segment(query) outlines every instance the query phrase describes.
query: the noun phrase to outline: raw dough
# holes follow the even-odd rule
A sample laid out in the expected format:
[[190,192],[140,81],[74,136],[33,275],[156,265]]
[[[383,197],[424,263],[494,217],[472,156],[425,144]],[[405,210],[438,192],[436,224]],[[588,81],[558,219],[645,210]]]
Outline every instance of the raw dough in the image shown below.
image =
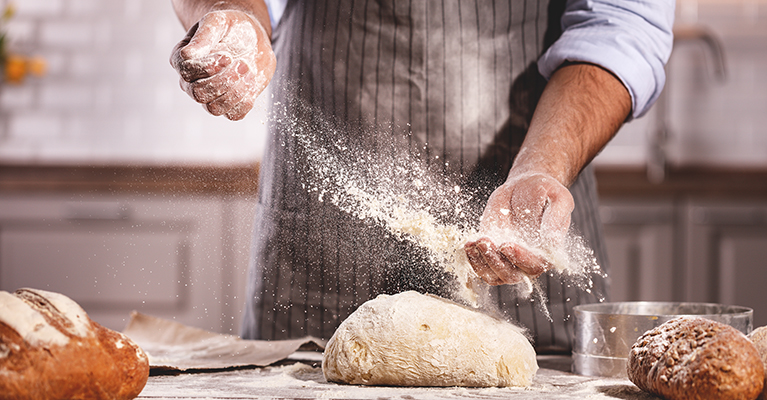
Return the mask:
[[477,311],[437,297],[410,291],[394,295],[382,295],[363,304],[341,324],[328,343],[323,357],[323,370],[327,381],[352,384],[408,386],[456,386],[479,387],[508,386],[529,386],[538,368],[534,349],[519,327]]

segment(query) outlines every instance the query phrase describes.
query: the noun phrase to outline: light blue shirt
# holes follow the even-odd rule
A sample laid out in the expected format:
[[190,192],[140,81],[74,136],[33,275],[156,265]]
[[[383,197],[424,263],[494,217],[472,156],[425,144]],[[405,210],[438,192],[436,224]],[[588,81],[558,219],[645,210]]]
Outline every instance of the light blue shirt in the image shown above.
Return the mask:
[[[540,72],[547,80],[561,64],[567,61],[593,63],[612,72],[622,82],[629,92],[632,100],[632,117],[639,117],[646,113],[659,96],[665,83],[665,65],[671,53],[673,38],[672,32],[675,4],[675,0],[569,0],[562,18],[563,35],[539,58],[538,67]],[[282,16],[288,0],[265,0],[269,9],[272,26],[276,26]]]
[[275,27],[280,20],[283,14],[287,4],[288,0],[264,0],[268,8],[271,23],[273,28]]
[[655,103],[665,84],[665,65],[671,53],[673,38],[672,30],[675,4],[674,0],[569,0],[562,20],[563,34],[540,59],[538,65],[540,73],[548,79],[561,64],[566,61],[594,63],[610,71],[621,80],[632,96],[632,117],[640,117]]

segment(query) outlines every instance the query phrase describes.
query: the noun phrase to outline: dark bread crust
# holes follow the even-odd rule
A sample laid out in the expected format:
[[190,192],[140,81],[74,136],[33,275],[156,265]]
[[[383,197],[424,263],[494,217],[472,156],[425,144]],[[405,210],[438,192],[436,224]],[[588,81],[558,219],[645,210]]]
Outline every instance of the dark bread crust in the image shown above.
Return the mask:
[[88,331],[86,336],[78,335],[72,322],[45,298],[45,292],[20,290],[14,294],[44,316],[46,322],[69,338],[65,345],[54,344],[44,345],[28,342],[12,327],[0,320],[0,399],[132,399],[137,397],[146,384],[149,373],[148,357],[137,345],[124,335],[101,326],[83,314]]
[[756,399],[762,390],[764,383],[764,368],[756,348],[741,332],[727,325],[707,319],[694,317],[680,317],[667,322],[643,334],[632,347],[630,352],[627,371],[629,379],[641,389],[671,400],[714,399]]

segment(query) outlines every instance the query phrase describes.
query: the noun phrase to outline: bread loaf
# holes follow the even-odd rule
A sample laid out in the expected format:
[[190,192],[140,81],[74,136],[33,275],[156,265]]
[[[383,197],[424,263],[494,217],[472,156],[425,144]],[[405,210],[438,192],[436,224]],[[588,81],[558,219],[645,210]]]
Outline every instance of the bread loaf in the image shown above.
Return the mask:
[[667,322],[643,334],[632,347],[629,356],[627,372],[629,379],[641,389],[670,400],[715,399],[756,399],[762,390],[764,382],[764,368],[756,348],[741,332],[727,325],[699,317],[680,317]]
[[767,400],[767,326],[763,326],[756,329],[749,333],[747,337],[753,342],[761,358],[763,365],[765,368],[765,387],[759,397],[760,400]]
[[137,397],[147,382],[149,371],[148,358],[141,348],[121,333],[110,330],[92,321],[78,304],[64,295],[40,290],[21,289],[12,294],[0,290],[0,399],[49,399],[131,399]]

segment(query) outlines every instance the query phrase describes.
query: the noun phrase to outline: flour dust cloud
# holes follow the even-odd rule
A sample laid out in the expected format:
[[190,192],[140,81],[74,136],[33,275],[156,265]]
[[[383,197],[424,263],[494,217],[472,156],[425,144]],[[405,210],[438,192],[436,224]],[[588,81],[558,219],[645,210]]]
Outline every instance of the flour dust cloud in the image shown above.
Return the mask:
[[[275,102],[271,118],[285,128],[284,135],[289,135],[307,161],[300,164],[303,188],[321,202],[327,202],[354,217],[381,226],[398,240],[406,241],[426,251],[431,264],[454,277],[456,281],[454,299],[473,307],[494,311],[496,307],[489,303],[489,287],[479,278],[470,265],[463,249],[465,243],[480,237],[477,230],[485,201],[477,199],[477,188],[462,187],[460,176],[444,172],[443,163],[437,156],[429,156],[425,145],[413,151],[413,146],[403,145],[411,138],[392,135],[390,126],[388,131],[378,134],[340,128],[328,118],[322,118],[320,112],[305,104],[293,104],[289,107]],[[590,292],[593,286],[590,275],[601,272],[592,251],[582,238],[571,229],[565,244],[554,251],[532,250],[542,255],[560,272],[564,273],[577,287]],[[548,317],[545,295],[534,280],[528,279],[518,286],[519,297],[536,302],[543,313]],[[512,240],[525,245],[523,239],[511,232],[495,232],[491,238],[499,243]],[[291,107],[313,118],[297,118],[287,110]],[[360,146],[363,139],[373,139],[376,145]],[[425,157],[432,161],[427,165]]]

